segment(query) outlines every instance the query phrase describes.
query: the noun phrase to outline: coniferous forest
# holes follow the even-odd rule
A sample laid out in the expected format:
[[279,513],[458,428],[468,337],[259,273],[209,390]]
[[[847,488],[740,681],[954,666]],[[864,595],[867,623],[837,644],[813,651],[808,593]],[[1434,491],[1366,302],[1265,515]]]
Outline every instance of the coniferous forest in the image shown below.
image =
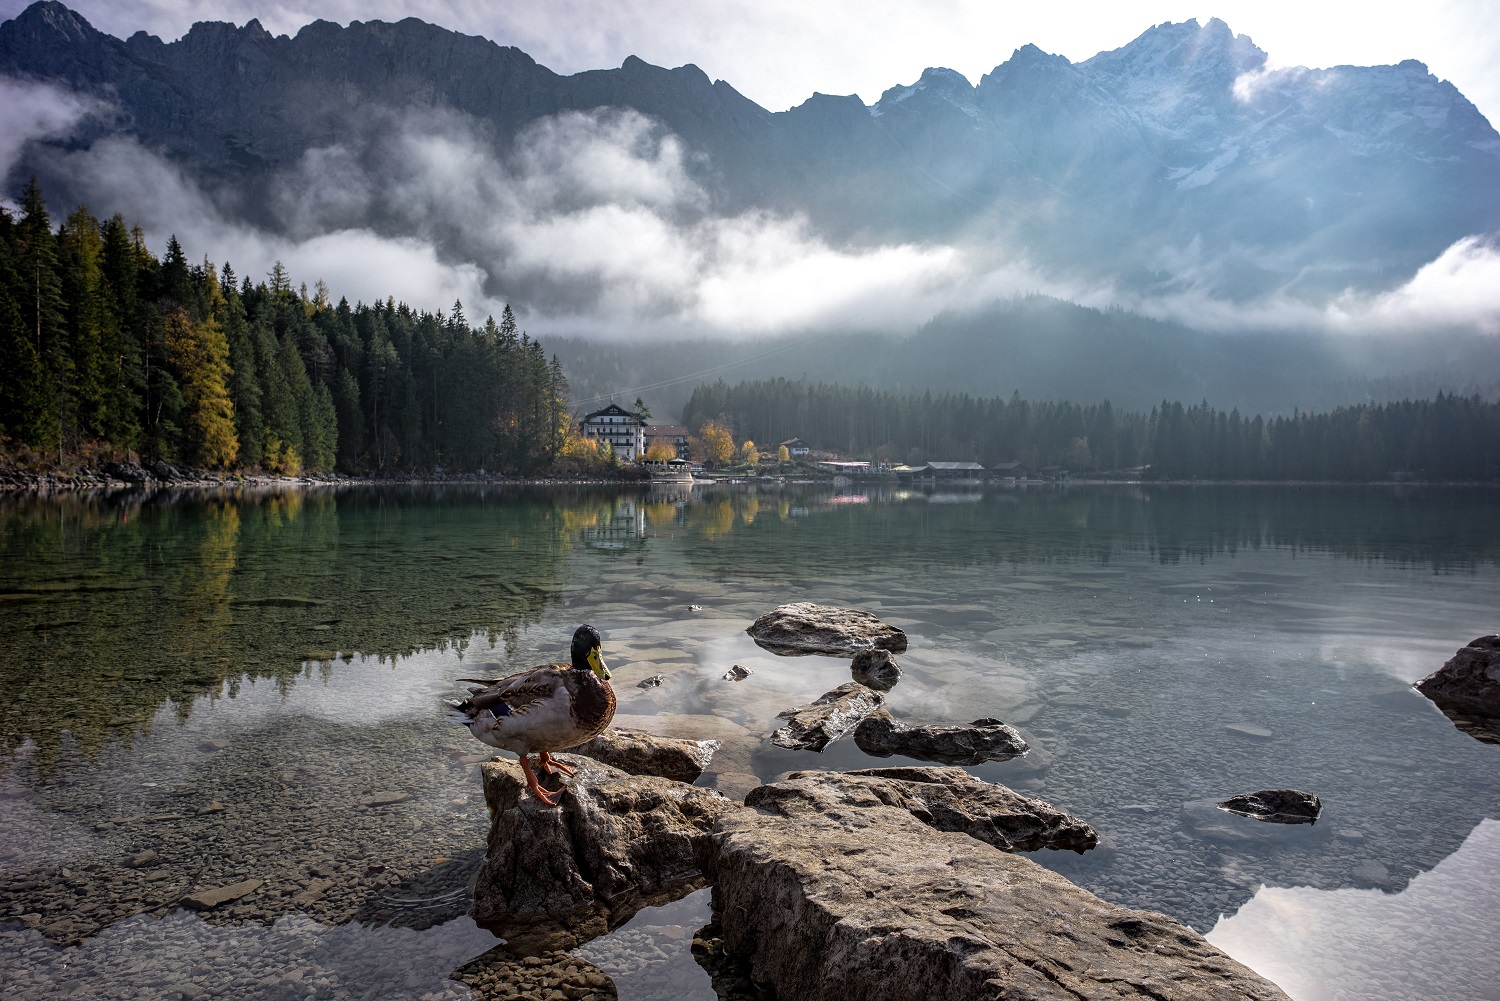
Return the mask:
[[510,309],[474,328],[457,302],[448,314],[416,311],[401,303],[333,304],[324,286],[296,288],[279,262],[263,282],[236,275],[230,264],[192,263],[174,237],[159,260],[119,215],[101,222],[81,206],[56,227],[34,180],[24,193],[19,219],[0,209],[0,439],[8,452],[50,459],[166,461],[204,468],[261,470],[285,474],[332,471],[384,473],[437,469],[525,474],[600,465],[570,430],[566,380],[556,359],[549,362],[539,342],[519,331]]
[[[324,285],[296,287],[279,262],[260,283],[208,260],[192,264],[174,237],[159,260],[119,215],[101,222],[81,206],[56,227],[35,181],[25,191],[18,218],[0,208],[0,453],[60,462],[120,459],[289,474],[328,472],[395,475],[436,471],[536,475],[604,472],[618,466],[577,433],[562,365],[519,328],[510,309],[475,328],[457,302],[447,314],[414,310],[402,302],[332,303]],[[1077,475],[1137,469],[1163,479],[1372,481],[1397,476],[1442,481],[1500,481],[1500,404],[1458,396],[1265,417],[1165,401],[1148,414],[1111,407],[951,394],[898,394],[876,389],[778,379],[698,386],[683,410],[683,422],[695,430],[711,419],[734,436],[768,444],[796,435],[830,453],[900,462],[951,460],[1066,467]]]
[[1435,399],[1355,406],[1267,418],[1217,410],[1206,403],[1189,406],[1165,401],[1148,414],[1118,410],[1107,402],[1091,405],[945,394],[901,395],[872,389],[779,379],[698,386],[684,411],[684,422],[694,427],[708,418],[732,427],[736,437],[771,444],[796,435],[812,446],[849,456],[901,462],[976,461],[987,466],[1017,460],[1033,470],[1056,464],[1080,475],[1146,467],[1145,476],[1158,479],[1375,481],[1394,477],[1441,481],[1500,481],[1500,403],[1440,393]]

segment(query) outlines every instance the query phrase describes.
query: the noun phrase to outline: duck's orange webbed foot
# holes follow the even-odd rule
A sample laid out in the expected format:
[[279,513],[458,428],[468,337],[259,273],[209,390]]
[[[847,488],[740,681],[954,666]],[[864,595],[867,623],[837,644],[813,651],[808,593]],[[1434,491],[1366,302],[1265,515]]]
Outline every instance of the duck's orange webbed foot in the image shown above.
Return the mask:
[[539,752],[539,761],[543,771],[549,774],[559,773],[570,776],[575,775],[578,771],[577,767],[553,759],[547,751]]
[[546,790],[540,786],[535,773],[531,767],[527,755],[523,754],[520,757],[520,763],[526,779],[527,789],[534,797],[547,806],[558,807],[561,790],[555,793]]

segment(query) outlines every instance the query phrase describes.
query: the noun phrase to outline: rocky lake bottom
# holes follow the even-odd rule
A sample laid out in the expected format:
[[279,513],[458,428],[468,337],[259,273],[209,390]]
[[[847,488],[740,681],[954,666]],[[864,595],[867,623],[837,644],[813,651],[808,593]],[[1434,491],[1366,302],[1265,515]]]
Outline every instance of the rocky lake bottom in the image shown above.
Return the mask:
[[[535,969],[534,978],[485,973],[495,940],[464,915],[488,824],[477,768],[492,752],[441,715],[456,678],[499,675],[560,657],[580,621],[600,628],[619,700],[617,723],[723,744],[700,781],[735,798],[789,770],[894,765],[840,739],[819,754],[769,746],[778,715],[850,680],[847,660],[774,656],[743,633],[754,617],[788,600],[863,608],[906,630],[911,642],[885,706],[904,723],[1004,719],[1032,745],[1026,756],[967,769],[1068,811],[1098,828],[1102,844],[1086,854],[1039,852],[1031,857],[1109,901],[1173,915],[1298,998],[1491,998],[1500,972],[1491,944],[1500,930],[1500,750],[1460,731],[1409,686],[1478,634],[1498,631],[1497,499],[1489,493],[1395,495],[1353,490],[1295,495],[1281,488],[1109,490],[961,496],[715,493],[649,495],[380,491],[364,488],[298,498],[104,499],[0,510],[0,669],[7,696],[0,736],[0,967],[7,997],[572,997],[599,976],[622,998],[714,998],[713,985],[689,947],[710,916],[708,889],[662,907]],[[1218,811],[1215,800],[1260,788],[1299,788],[1322,797],[1317,825],[1270,825]]]

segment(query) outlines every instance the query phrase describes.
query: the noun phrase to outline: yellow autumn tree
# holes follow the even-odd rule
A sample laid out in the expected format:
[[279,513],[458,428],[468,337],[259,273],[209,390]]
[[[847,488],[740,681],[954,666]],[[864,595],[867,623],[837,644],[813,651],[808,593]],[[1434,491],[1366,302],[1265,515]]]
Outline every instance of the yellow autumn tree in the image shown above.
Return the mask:
[[690,439],[690,448],[698,459],[706,464],[721,465],[729,462],[733,456],[735,448],[731,431],[714,420],[708,420],[701,425],[696,436]]
[[742,443],[740,450],[740,456],[743,463],[753,466],[759,462],[759,451],[753,440],[748,439]]
[[658,440],[653,442],[646,452],[645,458],[652,462],[666,462],[677,458],[676,447],[666,441]]
[[778,462],[787,463],[791,461],[791,456],[787,445],[779,445],[777,451],[777,456]]
[[[231,465],[238,456],[239,444],[234,425],[234,409],[228,386],[231,373],[227,338],[212,315],[202,321],[194,321],[184,309],[174,308],[165,315],[164,322],[167,359],[177,378],[183,402],[182,416],[184,436],[190,452],[190,459],[197,465],[222,468]],[[220,295],[216,282],[211,282],[211,298]]]

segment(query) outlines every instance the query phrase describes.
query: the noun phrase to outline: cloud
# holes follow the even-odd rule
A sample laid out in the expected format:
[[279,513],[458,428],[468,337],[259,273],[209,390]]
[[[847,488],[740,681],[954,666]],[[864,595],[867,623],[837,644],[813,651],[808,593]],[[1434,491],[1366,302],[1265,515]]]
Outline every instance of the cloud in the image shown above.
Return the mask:
[[[246,194],[210,190],[132,139],[113,135],[82,149],[51,149],[51,165],[89,205],[102,212],[122,211],[159,249],[173,233],[193,255],[205,254],[259,280],[280,259],[298,281],[326,281],[335,294],[366,301],[393,296],[423,310],[445,308],[460,299],[475,319],[512,304],[532,332],[615,338],[650,336],[732,336],[860,329],[906,334],[940,311],[975,308],[1016,293],[1039,292],[1099,308],[1117,306],[1198,329],[1240,332],[1276,330],[1398,333],[1431,330],[1500,333],[1500,249],[1478,236],[1461,240],[1394,291],[1314,298],[1292,286],[1247,299],[1230,300],[1221,293],[1224,266],[1194,246],[1162,250],[1154,266],[1171,280],[1146,293],[1103,279],[1041,271],[990,232],[951,243],[834,244],[798,215],[716,211],[702,181],[713,169],[659,123],[633,110],[566,112],[538,120],[503,148],[483,123],[455,111],[364,109],[362,132],[312,150],[267,183],[262,226],[235,218],[232,208]],[[60,136],[90,112],[53,91],[22,88],[21,120],[36,137]]]
[[[241,274],[259,278],[279,259],[297,280],[325,280],[335,294],[368,301],[392,295],[422,309],[444,308],[459,298],[475,318],[514,303],[532,331],[624,337],[644,334],[717,336],[858,327],[907,332],[939,310],[980,290],[995,294],[995,275],[975,273],[975,258],[951,246],[904,244],[841,248],[826,241],[801,217],[758,212],[716,214],[694,172],[707,167],[691,158],[680,139],[637,112],[612,110],[561,113],[535,123],[502,155],[481,124],[458,113],[372,111],[367,116],[365,134],[307,152],[295,166],[271,180],[267,207],[274,223],[261,228],[232,218],[224,198],[133,139],[114,135],[82,150],[52,150],[49,163],[93,207],[127,214],[158,248],[175,234],[189,252],[232,263]],[[1000,290],[999,294],[1037,287],[1030,274]]]
[[1456,242],[1399,288],[1374,296],[1343,296],[1328,307],[1327,320],[1337,329],[1394,332],[1417,330],[1475,330],[1488,335],[1500,334],[1500,250],[1490,239],[1475,235]]
[[67,135],[85,118],[102,110],[102,106],[90,98],[60,90],[49,85],[0,76],[0,178],[7,177],[19,161],[26,145],[33,141]]

